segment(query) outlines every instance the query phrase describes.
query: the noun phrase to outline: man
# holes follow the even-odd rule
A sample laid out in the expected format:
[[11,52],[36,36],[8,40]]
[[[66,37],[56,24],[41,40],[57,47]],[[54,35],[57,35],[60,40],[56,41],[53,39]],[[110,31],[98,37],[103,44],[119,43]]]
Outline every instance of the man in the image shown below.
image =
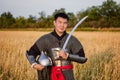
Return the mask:
[[[38,72],[38,80],[75,80],[74,77],[73,70],[73,66],[71,62],[72,61],[80,63],[85,63],[86,61],[87,60],[81,61],[80,57],[85,57],[84,51],[82,46],[80,42],[73,36],[72,35],[66,47],[66,51],[64,50],[62,50],[62,48],[68,36],[68,33],[66,33],[66,29],[68,25],[69,18],[68,17],[65,13],[57,13],[54,17],[54,23],[53,21],[54,27],[55,27],[53,32],[47,34],[40,37],[30,49],[31,50],[27,51],[27,57],[29,61],[33,68],[37,70]],[[41,54],[41,51],[45,52],[47,56],[51,59],[52,65],[46,66],[40,65],[36,58]],[[59,57],[56,59],[54,53],[55,55],[54,50],[58,50],[57,51]]]

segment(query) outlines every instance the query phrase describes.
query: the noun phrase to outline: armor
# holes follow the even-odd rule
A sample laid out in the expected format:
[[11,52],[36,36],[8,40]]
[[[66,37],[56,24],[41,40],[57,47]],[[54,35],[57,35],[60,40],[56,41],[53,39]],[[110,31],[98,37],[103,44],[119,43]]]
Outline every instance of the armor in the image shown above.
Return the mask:
[[[41,57],[41,51],[45,52],[46,53],[46,57],[47,56],[51,59],[52,63],[52,65],[49,65],[45,67],[42,71],[38,71],[38,80],[51,80],[50,74],[51,76],[51,70],[52,66],[64,66],[72,64],[71,62],[74,61],[80,63],[84,63],[88,60],[85,58],[84,59],[85,56],[83,48],[80,42],[73,36],[72,35],[69,41],[67,47],[66,45],[66,50],[63,50],[68,53],[69,53],[68,59],[66,60],[65,60],[58,55],[59,50],[61,50],[64,44],[66,39],[67,39],[68,35],[65,31],[64,33],[60,38],[54,30],[53,32],[45,35],[39,38],[35,43],[30,49],[31,50],[27,51],[27,55],[26,53],[29,62],[31,63],[29,64],[32,64],[36,62],[36,63],[40,63],[37,61],[40,59],[36,59],[39,54]],[[62,69],[62,72],[65,78],[65,80],[74,80],[74,76],[72,68],[71,70],[68,70]]]

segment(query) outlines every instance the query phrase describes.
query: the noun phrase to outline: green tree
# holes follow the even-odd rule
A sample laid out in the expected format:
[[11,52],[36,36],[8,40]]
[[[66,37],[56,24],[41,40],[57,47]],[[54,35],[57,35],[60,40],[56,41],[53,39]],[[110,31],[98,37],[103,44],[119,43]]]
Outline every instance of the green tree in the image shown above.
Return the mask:
[[75,15],[73,14],[75,13],[69,12],[67,14],[69,18],[69,27],[73,27],[77,22],[77,19]]
[[54,20],[53,16],[48,16],[45,21],[46,25],[45,23],[45,27],[49,28],[53,28],[54,27],[53,24],[53,20]]
[[52,15],[53,16],[57,13],[64,12],[62,13],[66,13],[65,8],[61,8],[59,9],[55,9],[55,10]]
[[11,13],[9,12],[5,12],[1,14],[0,19],[0,24],[1,28],[10,28],[12,24],[13,25],[15,23],[15,19]]
[[98,14],[99,7],[95,6],[90,7],[92,8],[88,8],[89,12],[88,16],[89,14],[89,18],[90,22],[92,20],[98,20],[102,17]]
[[[111,0],[107,0],[106,2],[105,0],[101,6],[99,6],[99,14],[103,17],[105,17],[103,18],[107,21],[105,21],[107,24],[106,28],[107,27],[112,27],[113,26],[113,22],[115,21],[112,21],[117,19],[118,21],[118,17],[120,14],[120,9],[119,11],[120,7],[118,4],[117,6],[117,3],[115,1]],[[119,24],[119,26],[120,26],[120,25]]]
[[42,28],[46,27],[46,23],[47,25],[46,21],[47,17],[46,19],[46,13],[43,11],[42,11],[38,13],[40,16],[37,21],[37,28]]
[[[88,10],[83,10],[79,11],[76,15],[77,21],[81,20],[82,18],[89,15],[89,10],[87,9]],[[80,27],[91,27],[91,26],[89,22],[89,17],[84,21],[85,22],[81,24]]]
[[85,23],[80,26],[86,26],[95,28],[99,28],[100,27],[101,28],[106,27],[110,28],[108,27],[120,27],[120,5],[116,5],[118,4],[114,1],[112,0],[106,0],[108,1],[104,1],[101,6],[93,6],[89,8],[86,10],[78,12],[76,16],[77,16],[78,20],[87,15],[89,16],[88,19],[84,22]]
[[29,18],[27,20],[28,23],[36,23],[36,17],[31,15],[29,15]]
[[28,19],[27,17],[27,22],[25,26],[25,27],[32,28],[36,27],[36,22],[37,20],[35,16],[29,15]]
[[22,28],[29,27],[27,25],[27,21],[24,17],[20,16],[16,18],[16,22],[13,26],[13,27],[18,28]]

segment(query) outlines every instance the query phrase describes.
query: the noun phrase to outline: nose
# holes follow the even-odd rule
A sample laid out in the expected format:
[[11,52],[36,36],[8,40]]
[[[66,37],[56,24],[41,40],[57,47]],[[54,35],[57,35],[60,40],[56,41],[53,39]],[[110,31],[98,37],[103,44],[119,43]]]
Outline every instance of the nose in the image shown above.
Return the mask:
[[61,27],[64,27],[64,23],[61,23]]

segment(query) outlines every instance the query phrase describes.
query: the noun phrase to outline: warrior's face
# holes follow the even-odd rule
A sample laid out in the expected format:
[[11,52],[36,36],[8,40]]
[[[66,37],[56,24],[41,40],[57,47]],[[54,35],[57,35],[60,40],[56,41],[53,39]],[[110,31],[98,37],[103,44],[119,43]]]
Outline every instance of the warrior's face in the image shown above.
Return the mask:
[[58,34],[58,35],[62,35],[62,34],[66,29],[68,25],[68,20],[64,18],[60,17],[58,17],[54,22],[55,29]]

